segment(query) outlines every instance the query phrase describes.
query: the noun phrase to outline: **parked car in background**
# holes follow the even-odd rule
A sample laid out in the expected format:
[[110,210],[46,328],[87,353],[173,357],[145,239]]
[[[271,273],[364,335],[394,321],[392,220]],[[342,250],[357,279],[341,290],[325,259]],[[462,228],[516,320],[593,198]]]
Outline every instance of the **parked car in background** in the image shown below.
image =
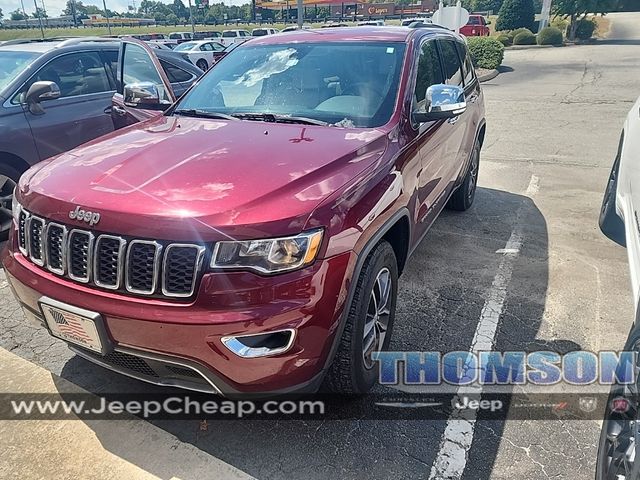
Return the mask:
[[251,38],[251,34],[249,31],[240,29],[232,29],[228,30],[223,30],[221,37],[217,40],[224,45],[227,46],[231,45],[233,43],[241,43],[246,41]]
[[488,26],[490,23],[490,21],[486,20],[484,16],[480,15],[476,15],[472,14],[469,17],[467,24],[460,28],[460,33],[468,37],[471,36],[490,36],[490,30]]
[[179,44],[193,39],[193,36],[191,32],[173,32],[168,35],[169,40],[173,40],[175,41]]
[[279,29],[264,27],[260,27],[262,28],[256,28],[252,30],[251,34],[254,38],[255,37],[270,35],[279,33]]
[[321,26],[321,28],[333,28],[344,27],[348,27],[348,24],[344,23],[336,22],[330,22],[332,23],[327,23]]
[[199,31],[201,32],[196,32],[193,36],[194,41],[195,40],[201,40],[216,39],[220,37],[221,37],[221,32],[217,31]]
[[[358,27],[303,32],[257,38],[238,47],[177,101],[165,73],[146,44],[123,41],[115,105],[134,113],[150,109],[166,113],[34,167],[22,177],[17,189],[11,238],[1,256],[7,279],[27,317],[66,342],[77,354],[104,367],[152,383],[229,395],[315,391],[323,383],[328,391],[366,393],[377,381],[376,353],[388,348],[393,329],[399,277],[409,257],[446,205],[461,212],[472,206],[485,127],[483,94],[463,37],[441,28],[425,29]],[[78,329],[60,328],[68,318]]]
[[419,22],[425,24],[432,24],[432,22],[431,18],[425,17],[413,17],[415,18],[410,18],[402,20],[401,22],[401,26],[409,27],[411,24],[415,22]]
[[[112,110],[112,98],[117,89],[116,80],[120,41],[109,39],[90,39],[77,38],[66,40],[48,40],[44,41],[14,40],[0,46],[0,184],[7,190],[16,184],[21,174],[33,164],[66,151],[114,130],[118,112]],[[198,68],[171,51],[155,50],[161,66],[177,91],[182,94],[202,73]],[[1,194],[0,223],[0,236],[6,235],[8,226],[6,217],[11,201],[7,195]]]
[[213,53],[213,60],[215,64],[239,46],[243,44],[241,43],[234,43],[224,48],[226,49],[222,51]]
[[168,44],[162,41],[150,41],[146,42],[150,47],[156,49],[171,50],[176,46],[172,44]]
[[175,47],[174,51],[180,53],[192,63],[200,68],[201,70],[206,71],[215,61],[214,53],[220,53],[224,51],[226,47],[218,42],[206,40],[201,40],[199,41],[191,41],[180,44]]
[[385,24],[384,20],[370,20],[368,21],[364,21],[358,22],[357,26],[385,26]]
[[[640,97],[628,114],[623,126],[616,155],[605,191],[599,222],[602,232],[613,241],[626,248],[630,270],[631,286],[635,311],[634,322],[623,350],[636,352],[640,359],[640,226],[638,215],[640,208],[640,166],[637,162],[640,158]],[[640,448],[638,434],[640,423],[637,414],[639,407],[640,379],[636,379],[636,383],[629,385],[614,385],[611,391],[600,438],[596,469],[596,480],[621,479],[637,480],[640,460],[636,454]],[[627,402],[628,411],[611,411],[614,400],[620,404]]]
[[[299,30],[299,27],[296,25],[291,25],[282,29],[280,33],[285,33]],[[311,26],[309,25],[303,25],[302,28],[302,30],[307,30],[311,29]]]

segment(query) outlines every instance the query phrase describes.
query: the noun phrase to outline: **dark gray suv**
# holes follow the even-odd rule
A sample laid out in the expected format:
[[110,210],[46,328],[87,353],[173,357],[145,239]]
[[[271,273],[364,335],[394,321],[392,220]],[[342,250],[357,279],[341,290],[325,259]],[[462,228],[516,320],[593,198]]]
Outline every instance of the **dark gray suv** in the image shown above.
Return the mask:
[[[33,164],[113,131],[118,122],[112,115],[112,96],[118,91],[117,76],[120,41],[75,38],[39,41],[21,40],[6,42],[0,45],[0,239],[11,224],[11,201],[13,189],[20,175]],[[203,72],[172,51],[155,50],[154,52],[169,80],[176,96],[181,95]]]

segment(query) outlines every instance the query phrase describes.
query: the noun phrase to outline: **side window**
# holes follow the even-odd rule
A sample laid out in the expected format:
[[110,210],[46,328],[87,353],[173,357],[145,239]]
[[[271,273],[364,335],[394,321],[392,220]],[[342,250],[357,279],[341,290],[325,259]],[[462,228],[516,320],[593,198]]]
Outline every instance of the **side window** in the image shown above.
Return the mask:
[[122,79],[123,90],[125,85],[136,83],[149,82],[154,84],[158,89],[161,102],[170,102],[171,100],[163,82],[152,60],[144,49],[138,45],[129,43],[125,43],[124,48],[124,53]]
[[463,86],[463,78],[459,59],[456,46],[454,41],[446,40],[439,40],[439,43],[442,61],[444,69],[444,74],[447,84],[454,85]]
[[200,50],[203,51],[212,51],[213,49],[210,43],[205,43],[200,46]]
[[79,52],[58,57],[48,63],[31,78],[24,91],[33,83],[37,81],[53,81],[60,87],[61,98],[106,92],[112,91],[104,64],[97,52]]
[[167,62],[160,60],[161,65],[167,75],[171,84],[176,83],[191,82],[193,75]]
[[460,59],[462,59],[462,69],[464,77],[464,83],[465,87],[470,85],[474,82],[475,78],[475,74],[473,65],[469,54],[466,48],[463,44],[456,42],[456,45]]
[[118,62],[118,57],[119,53],[118,50],[103,50],[102,54],[107,64],[107,68],[109,68],[114,79],[117,78]]
[[424,104],[426,92],[431,85],[444,83],[444,79],[436,47],[435,41],[428,41],[422,47],[419,57],[413,103],[413,111],[420,110],[424,110]]

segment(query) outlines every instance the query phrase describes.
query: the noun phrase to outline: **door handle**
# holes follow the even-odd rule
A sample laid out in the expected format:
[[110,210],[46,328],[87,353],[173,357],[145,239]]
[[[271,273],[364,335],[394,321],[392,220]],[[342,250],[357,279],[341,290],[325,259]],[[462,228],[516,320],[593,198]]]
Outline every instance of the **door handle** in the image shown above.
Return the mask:
[[453,117],[448,120],[448,123],[452,125],[455,125],[458,121],[460,117],[459,115],[454,117]]
[[112,106],[108,106],[110,107],[105,108],[103,112],[107,115],[111,115],[112,110]]
[[114,105],[113,107],[112,105],[112,110],[115,115],[121,117],[126,115],[127,114],[126,110],[116,105]]

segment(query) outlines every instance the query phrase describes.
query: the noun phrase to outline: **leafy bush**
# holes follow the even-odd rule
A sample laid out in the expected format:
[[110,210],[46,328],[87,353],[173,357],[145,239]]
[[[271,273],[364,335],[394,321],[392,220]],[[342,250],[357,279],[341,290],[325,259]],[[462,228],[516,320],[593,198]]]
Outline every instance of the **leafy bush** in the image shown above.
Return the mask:
[[501,34],[496,37],[497,40],[504,46],[511,46],[513,42],[513,38],[506,34]]
[[495,69],[501,65],[504,57],[504,45],[494,37],[468,37],[468,46],[475,66],[487,69]]
[[577,22],[576,32],[575,34],[577,39],[586,40],[590,39],[593,35],[596,29],[597,25],[595,21],[591,19],[582,19]]
[[533,34],[533,33],[530,29],[526,28],[518,28],[518,29],[508,32],[508,34],[512,40],[519,34],[524,32],[525,33],[529,34]]
[[517,29],[522,27],[531,28],[535,19],[535,13],[533,0],[505,0],[498,14],[499,16],[496,25],[496,30],[500,31]]
[[566,31],[568,26],[569,26],[569,22],[565,19],[559,16],[557,16],[552,19],[550,26],[557,28],[563,32]]
[[554,27],[546,27],[539,32],[537,36],[537,45],[548,45],[561,46],[563,43],[563,36],[562,31]]
[[529,32],[520,32],[515,36],[513,41],[514,45],[536,45],[536,37],[533,33]]

